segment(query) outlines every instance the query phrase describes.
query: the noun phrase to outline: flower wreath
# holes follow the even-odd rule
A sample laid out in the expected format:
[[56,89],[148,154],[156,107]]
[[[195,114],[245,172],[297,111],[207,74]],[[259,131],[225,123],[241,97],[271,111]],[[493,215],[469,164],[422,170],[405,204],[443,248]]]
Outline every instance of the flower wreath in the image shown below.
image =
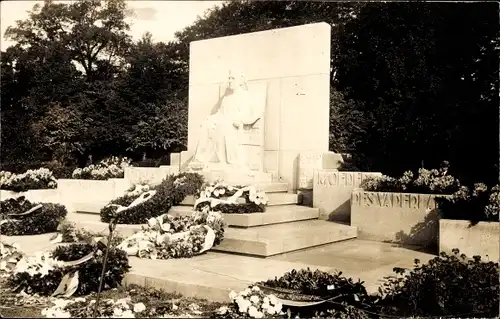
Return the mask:
[[142,258],[158,259],[185,258],[200,254],[210,249],[221,242],[223,237],[223,221],[222,217],[219,213],[210,211],[209,208],[199,211],[190,216],[173,216],[168,214],[164,214],[150,219],[147,225],[139,232],[124,240],[118,247],[123,250],[129,255],[133,255]]
[[29,293],[39,292],[35,286],[40,286],[34,283],[41,281],[49,282],[55,280],[60,280],[59,284],[51,296],[57,296],[70,297],[76,292],[79,286],[79,273],[76,267],[87,262],[94,258],[94,251],[77,260],[73,261],[62,261],[52,257],[52,252],[40,251],[30,255],[23,255],[17,250],[10,249],[10,254],[5,254],[4,260],[0,264],[0,269],[6,271],[11,281],[18,284],[17,289],[22,289]]
[[208,207],[212,210],[221,212],[222,213],[242,214],[249,213],[257,213],[264,212],[268,199],[264,192],[258,192],[254,186],[231,186],[221,182],[216,182],[206,186],[200,193],[200,197],[195,201],[194,209],[199,211]]

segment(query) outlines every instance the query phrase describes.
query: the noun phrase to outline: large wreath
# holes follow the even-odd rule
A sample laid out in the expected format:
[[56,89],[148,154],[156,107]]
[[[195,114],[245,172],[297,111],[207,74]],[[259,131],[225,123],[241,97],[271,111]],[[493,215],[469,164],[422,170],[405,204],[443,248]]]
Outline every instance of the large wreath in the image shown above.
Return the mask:
[[216,182],[208,185],[200,192],[200,197],[196,200],[194,209],[200,211],[210,206],[210,210],[217,211],[223,213],[241,214],[250,213],[257,213],[264,212],[268,200],[266,195],[264,192],[260,192],[253,186],[231,186],[221,182]]
[[211,211],[208,208],[201,211],[194,212],[192,216],[173,216],[168,214],[164,214],[150,219],[147,225],[143,227],[141,231],[124,240],[118,247],[122,249],[129,255],[133,255],[142,258],[160,259],[181,258],[191,257],[202,253],[210,249],[221,242],[223,238],[224,227],[222,217],[220,213]]

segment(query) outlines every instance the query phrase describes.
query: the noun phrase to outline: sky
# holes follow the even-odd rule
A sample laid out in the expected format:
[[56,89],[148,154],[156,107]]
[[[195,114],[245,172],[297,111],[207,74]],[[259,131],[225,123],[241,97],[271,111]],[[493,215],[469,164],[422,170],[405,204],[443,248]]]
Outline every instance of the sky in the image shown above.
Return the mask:
[[[174,38],[174,33],[193,23],[198,16],[203,16],[205,12],[215,6],[219,6],[224,1],[175,1],[171,0],[157,1],[146,1],[135,0],[131,1],[126,1],[129,9],[134,13],[129,19],[131,26],[130,34],[135,39],[141,38],[144,33],[148,31],[152,34],[154,41],[168,42]],[[15,20],[25,20],[28,16],[28,12],[37,3],[43,4],[43,1],[4,0],[0,2],[0,23],[1,37],[0,46],[3,51],[14,42],[4,39],[4,35],[8,26],[15,25]],[[53,1],[56,2],[72,2],[70,1]]]

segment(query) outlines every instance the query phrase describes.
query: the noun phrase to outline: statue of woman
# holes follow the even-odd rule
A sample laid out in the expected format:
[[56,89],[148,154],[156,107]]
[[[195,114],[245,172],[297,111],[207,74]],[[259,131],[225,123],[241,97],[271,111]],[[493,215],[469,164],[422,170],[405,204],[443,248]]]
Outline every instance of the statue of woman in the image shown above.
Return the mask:
[[193,163],[201,163],[205,164],[212,163],[220,163],[224,165],[230,165],[242,168],[246,167],[243,160],[240,155],[240,138],[243,133],[244,125],[253,125],[259,118],[261,114],[253,114],[252,109],[252,99],[249,93],[246,81],[243,75],[236,78],[230,74],[224,95],[216,113],[209,116],[202,125],[200,136],[193,160]]

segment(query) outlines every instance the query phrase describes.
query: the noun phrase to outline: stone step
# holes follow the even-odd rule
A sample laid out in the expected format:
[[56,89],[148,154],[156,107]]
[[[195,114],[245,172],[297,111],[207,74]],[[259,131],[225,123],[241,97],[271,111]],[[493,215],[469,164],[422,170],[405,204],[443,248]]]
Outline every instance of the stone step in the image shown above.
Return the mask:
[[287,192],[289,187],[288,183],[284,182],[273,182],[269,183],[259,183],[254,185],[258,191],[263,191],[266,193],[274,193]]
[[226,228],[223,242],[213,249],[220,251],[265,257],[271,256],[302,249],[336,242],[354,238],[358,235],[355,227],[319,220],[308,220],[282,224],[278,224],[249,228]]
[[257,282],[283,276],[286,272],[296,269],[307,269],[334,272],[330,267],[307,264],[302,262],[290,262],[220,253],[210,251],[204,254],[190,258],[160,260],[140,259],[136,257],[130,257],[129,262],[132,268],[130,272],[125,275],[124,285],[138,285],[144,287],[152,287],[165,290],[167,292],[182,294],[184,297],[201,298],[219,302],[229,302],[229,291],[240,291]]
[[[298,194],[278,192],[279,193],[267,193],[266,195],[268,198],[268,202],[267,206],[289,205],[293,205],[297,204],[299,200],[299,196]],[[179,204],[182,206],[194,206],[195,200],[196,199],[192,196],[188,196]]]
[[[82,228],[95,233],[108,234],[109,232],[109,228],[108,224],[100,221],[100,215],[93,213],[88,214],[84,213],[68,213],[67,220],[74,223],[77,228]],[[115,231],[124,237],[128,237],[141,230],[141,225],[128,225],[120,224],[116,226]]]
[[[303,206],[291,205],[286,205],[284,206],[273,206],[267,207],[265,212],[261,213],[241,214],[224,214],[224,219],[228,226],[242,227],[246,228],[274,224],[292,222],[319,218],[319,210],[316,208],[311,208]],[[175,206],[170,209],[169,213],[175,215],[190,216],[193,212],[192,207],[188,206]]]

